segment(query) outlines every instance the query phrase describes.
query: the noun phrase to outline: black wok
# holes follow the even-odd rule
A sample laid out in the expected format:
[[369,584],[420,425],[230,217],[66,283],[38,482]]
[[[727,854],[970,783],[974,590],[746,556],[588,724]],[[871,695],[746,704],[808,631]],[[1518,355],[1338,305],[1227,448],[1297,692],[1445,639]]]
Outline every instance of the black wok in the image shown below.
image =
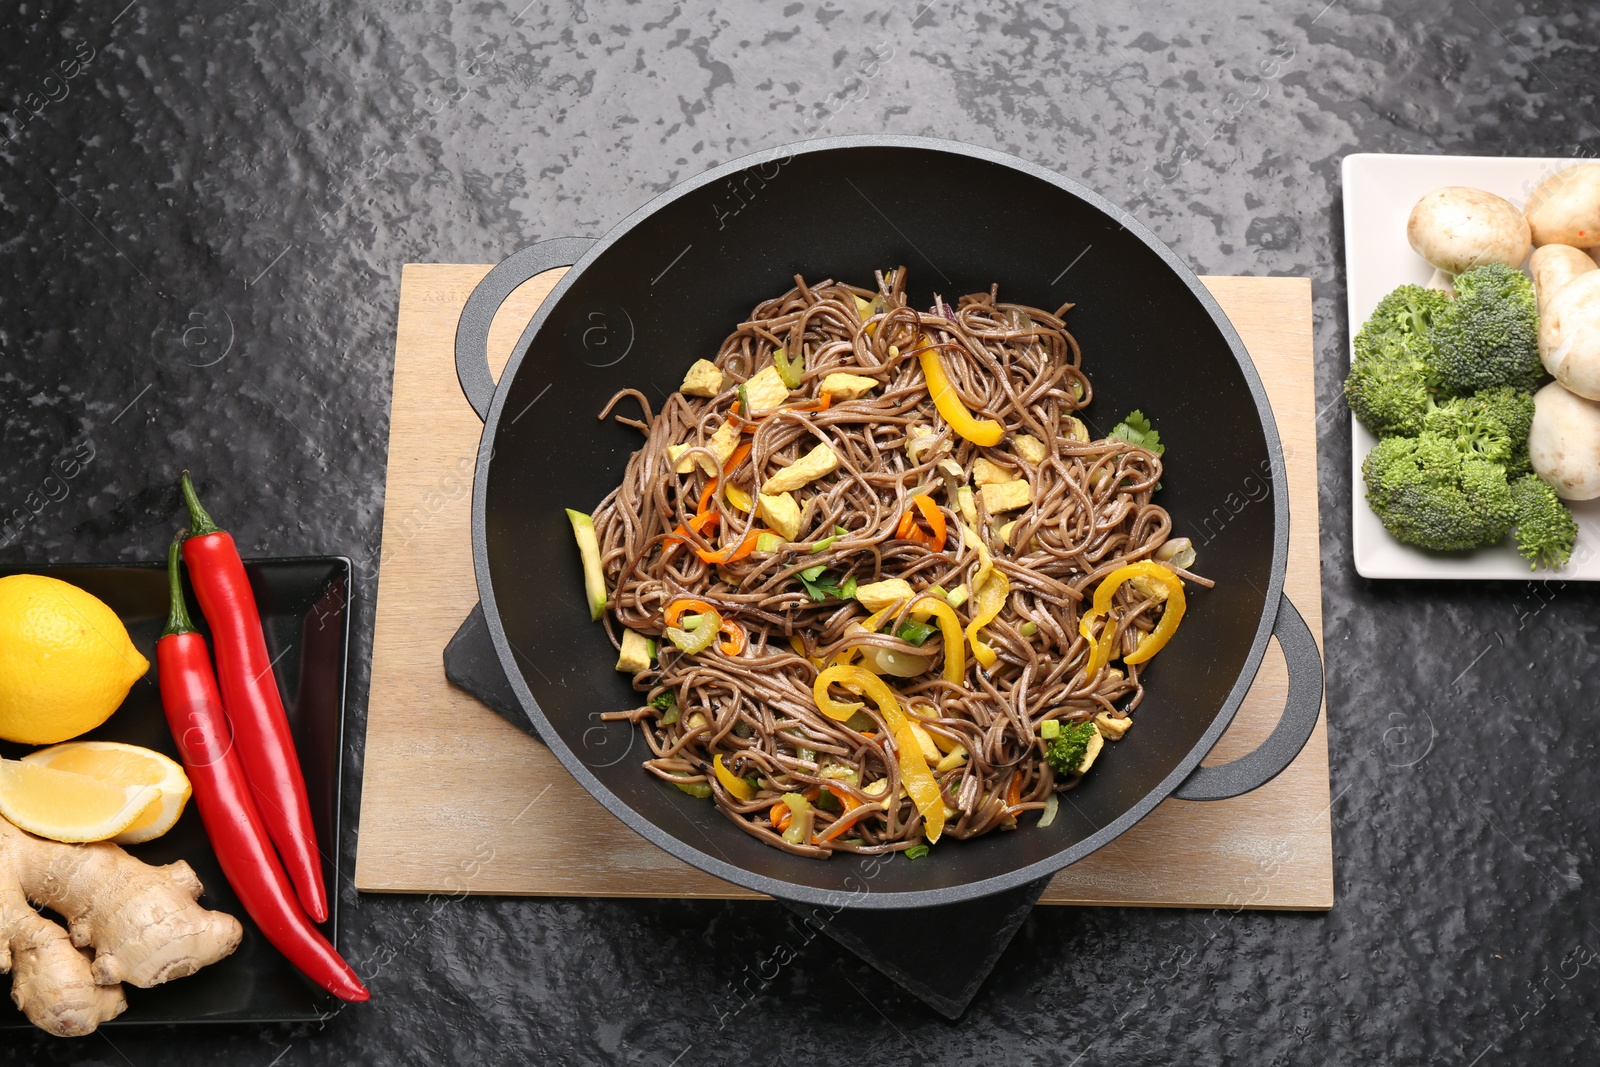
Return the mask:
[[[775,149],[723,165],[656,198],[598,240],[566,239],[524,248],[491,271],[466,305],[457,337],[461,385],[485,422],[474,485],[473,542],[478,587],[495,650],[528,720],[572,774],[617,817],[660,847],[715,876],[775,896],[829,906],[892,908],[947,904],[1008,889],[1066,867],[1124,832],[1166,797],[1218,800],[1257,788],[1287,766],[1309,737],[1321,706],[1322,666],[1308,628],[1282,593],[1289,522],[1283,456],[1266,395],[1237,334],[1193,273],[1140,224],[1100,196],[1041,168],[989,150],[923,138],[849,137]],[[629,724],[600,722],[602,711],[638,706],[627,676],[613,670],[614,650],[584,609],[580,567],[563,507],[591,510],[617,482],[639,433],[595,416],[615,390],[629,385],[661,397],[675,389],[692,359],[710,354],[753,305],[790,287],[793,274],[860,281],[897,264],[908,265],[912,298],[923,305],[999,283],[1003,298],[1048,308],[1075,300],[1069,319],[1096,391],[1087,421],[1102,435],[1132,407],[1152,415],[1168,448],[1162,503],[1199,547],[1200,567],[1217,588],[1192,592],[1188,619],[1148,672],[1139,725],[1064,801],[1055,824],[942,845],[926,860],[796,857],[762,845],[698,801],[642,771],[648,748]],[[1223,768],[1198,768],[1239,707],[1275,630],[1289,663],[1290,691],[1286,715],[1261,749]],[[486,338],[495,310],[521,282],[548,268],[571,265],[519,339],[497,388],[487,371]]]

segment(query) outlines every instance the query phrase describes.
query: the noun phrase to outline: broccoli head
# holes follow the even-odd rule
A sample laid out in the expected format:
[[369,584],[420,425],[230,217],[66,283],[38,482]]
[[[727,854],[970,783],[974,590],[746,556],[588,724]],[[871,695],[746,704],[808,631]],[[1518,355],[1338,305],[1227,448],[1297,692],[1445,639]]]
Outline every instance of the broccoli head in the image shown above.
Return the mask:
[[1446,292],[1406,284],[1387,294],[1355,337],[1351,371],[1345,382],[1346,399],[1359,420],[1377,435],[1414,435],[1422,430],[1422,421],[1429,404],[1432,384],[1430,327],[1435,316],[1451,304]]
[[1425,432],[1414,438],[1396,437],[1382,439],[1362,464],[1368,502],[1387,530],[1399,540],[1433,550],[1446,551],[1463,550],[1500,541],[1512,529],[1515,511],[1504,467],[1473,453],[1463,453],[1451,438]]
[[1059,734],[1046,745],[1046,761],[1058,775],[1065,777],[1074,776],[1082,772],[1092,741],[1099,738],[1099,733],[1091,720],[1070,724],[1063,724]]
[[1422,421],[1425,432],[1451,439],[1463,454],[1474,455],[1506,467],[1509,477],[1515,477],[1530,470],[1527,447],[1528,435],[1534,413],[1534,402],[1531,394],[1509,386],[1477,391],[1469,396],[1450,399],[1430,408]]
[[1512,386],[1531,392],[1543,371],[1537,348],[1538,320],[1533,283],[1519,270],[1500,263],[1490,263],[1459,275],[1455,280],[1456,298],[1432,318],[1429,337],[1433,345],[1428,357],[1429,367],[1444,393],[1462,395],[1498,386]]
[[1530,568],[1543,566],[1553,569],[1561,568],[1567,563],[1576,539],[1577,527],[1573,516],[1551,487],[1534,474],[1528,473],[1510,484],[1515,516],[1515,539],[1519,553],[1530,562]]

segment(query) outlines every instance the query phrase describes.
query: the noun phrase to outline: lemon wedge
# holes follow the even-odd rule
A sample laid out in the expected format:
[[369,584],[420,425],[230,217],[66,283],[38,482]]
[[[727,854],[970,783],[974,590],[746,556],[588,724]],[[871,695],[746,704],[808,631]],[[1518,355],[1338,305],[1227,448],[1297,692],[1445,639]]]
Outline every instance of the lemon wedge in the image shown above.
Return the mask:
[[86,776],[110,785],[124,787],[152,787],[159,791],[158,800],[150,804],[125,828],[111,839],[118,844],[139,844],[162,836],[178,821],[192,793],[191,785],[181,765],[159,752],[126,743],[97,741],[66,742],[23,756],[23,763]]
[[161,798],[158,790],[150,786],[120,786],[88,776],[13,760],[0,760],[0,814],[19,828],[38,836],[69,843],[107,840],[123,832]]

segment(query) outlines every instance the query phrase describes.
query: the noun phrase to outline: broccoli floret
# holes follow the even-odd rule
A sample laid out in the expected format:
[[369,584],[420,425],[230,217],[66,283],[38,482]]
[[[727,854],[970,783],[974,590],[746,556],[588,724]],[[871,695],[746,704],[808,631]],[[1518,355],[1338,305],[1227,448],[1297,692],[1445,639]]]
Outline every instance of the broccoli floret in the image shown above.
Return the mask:
[[1433,345],[1428,364],[1445,394],[1460,395],[1507,384],[1531,392],[1543,371],[1537,348],[1538,322],[1534,289],[1528,277],[1518,270],[1496,262],[1460,274],[1455,280],[1456,298],[1433,318],[1429,335]]
[[1510,486],[1515,514],[1515,539],[1519,553],[1530,562],[1530,569],[1542,566],[1557,570],[1567,563],[1576,539],[1577,527],[1572,514],[1549,485],[1534,474],[1530,473],[1515,480]]
[[1388,531],[1401,541],[1440,551],[1463,550],[1500,541],[1510,530],[1514,521],[1514,506],[1504,467],[1473,454],[1464,454],[1451,439],[1428,432],[1414,438],[1383,438],[1364,461],[1363,472],[1369,505]]
[[1451,399],[1430,408],[1424,419],[1423,428],[1427,432],[1451,439],[1464,454],[1475,455],[1506,467],[1509,478],[1518,476],[1530,470],[1527,447],[1528,435],[1534,413],[1534,401],[1531,394],[1509,386],[1477,391],[1470,396]]
[[1064,777],[1074,776],[1080,773],[1093,738],[1098,738],[1098,731],[1091,720],[1063,726],[1060,733],[1046,745],[1046,760],[1056,773]]
[[1413,435],[1420,432],[1433,385],[1429,359],[1433,347],[1428,335],[1433,319],[1451,303],[1447,293],[1407,284],[1386,295],[1355,338],[1351,371],[1344,384],[1349,405],[1360,421],[1377,435]]

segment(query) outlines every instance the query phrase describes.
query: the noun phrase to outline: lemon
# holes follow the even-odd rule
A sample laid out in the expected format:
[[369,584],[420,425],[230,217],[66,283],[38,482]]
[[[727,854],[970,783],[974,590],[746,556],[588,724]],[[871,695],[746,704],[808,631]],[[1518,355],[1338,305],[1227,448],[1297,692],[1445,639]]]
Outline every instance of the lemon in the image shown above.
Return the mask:
[[38,575],[16,575],[0,578],[0,739],[36,745],[60,742],[99,726],[119,707],[132,685],[150,668],[147,659],[137,651],[119,617],[99,599],[69,583]]
[[0,814],[20,828],[41,837],[72,843],[106,840],[123,832],[154,803],[159,803],[159,791],[149,786],[119,786],[83,775],[13,760],[0,760]]
[[192,792],[190,783],[181,765],[161,753],[135,745],[101,741],[73,741],[37,751],[22,758],[23,763],[83,775],[114,786],[154,787],[160,795],[124,829],[111,839],[122,845],[143,843],[162,836],[178,821]]

